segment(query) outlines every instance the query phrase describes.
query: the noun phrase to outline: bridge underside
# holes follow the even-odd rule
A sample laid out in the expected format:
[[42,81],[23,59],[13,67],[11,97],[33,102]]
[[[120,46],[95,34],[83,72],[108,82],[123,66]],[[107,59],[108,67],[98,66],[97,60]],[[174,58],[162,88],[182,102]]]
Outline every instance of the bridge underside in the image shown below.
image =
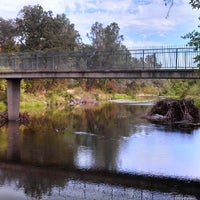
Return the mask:
[[197,69],[178,69],[180,70],[171,69],[161,70],[157,69],[154,69],[150,70],[92,70],[88,71],[86,70],[56,71],[52,70],[46,71],[33,70],[29,71],[19,71],[1,72],[0,75],[0,79],[48,79],[65,78],[86,79],[105,79],[109,78],[118,79],[199,79],[200,77],[200,71]]

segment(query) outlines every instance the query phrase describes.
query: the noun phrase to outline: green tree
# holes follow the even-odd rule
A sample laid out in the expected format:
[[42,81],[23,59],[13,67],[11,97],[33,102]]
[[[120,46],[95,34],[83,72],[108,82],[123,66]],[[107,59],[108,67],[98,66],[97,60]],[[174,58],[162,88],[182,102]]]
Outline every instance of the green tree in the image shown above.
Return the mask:
[[110,51],[114,51],[115,50],[121,49],[121,43],[124,39],[123,40],[123,35],[120,35],[119,33],[120,29],[117,23],[113,22],[104,29],[104,33],[105,35],[103,39],[105,40],[103,42],[105,47],[104,48]]
[[69,19],[67,18],[65,14],[59,15],[53,17],[52,11],[45,11],[39,4],[34,6],[26,6],[20,11],[17,19],[16,20],[19,32],[19,40],[21,44],[22,50],[30,51],[39,50],[55,49],[68,50],[73,50],[77,47],[80,37],[78,31],[75,30],[74,25],[70,23]]
[[10,52],[14,52],[17,51],[17,46],[15,42],[15,37],[17,37],[17,30],[15,21],[10,19],[8,20],[6,20],[2,18],[0,18],[0,47],[2,52],[6,53]]
[[[130,53],[126,46],[122,44],[123,39],[124,41],[123,35],[120,34],[120,29],[117,23],[114,22],[109,25],[103,28],[103,24],[98,22],[95,22],[91,27],[90,31],[87,35],[87,36],[91,41],[91,55],[87,65],[90,69],[93,65],[96,69],[98,67],[103,69],[108,68],[110,69],[115,67],[120,68],[131,68],[132,66],[136,67],[139,65],[139,61],[137,58],[133,58]],[[116,92],[117,91],[116,86],[119,83],[119,79],[118,81],[114,80],[108,80],[104,79],[102,80],[87,80],[86,82],[86,86],[87,90],[91,89],[93,87],[101,88],[103,90],[107,92],[115,91]]]
[[160,68],[161,67],[161,63],[160,65],[157,61],[156,55],[154,54],[149,54],[151,55],[147,55],[145,59],[144,67],[147,68]]
[[[200,32],[195,30],[193,30],[193,31],[189,33],[182,37],[185,39],[189,39],[190,41],[189,40],[188,45],[193,46],[197,49],[200,49]],[[190,0],[190,3],[193,9],[199,9],[200,7],[200,1],[198,0]],[[199,55],[194,58],[195,62],[199,62],[200,60],[200,55]],[[200,28],[200,25],[198,25],[198,28]],[[200,67],[200,64],[197,65]],[[199,19],[200,21],[200,16]]]
[[[123,35],[120,35],[120,29],[117,23],[114,22],[104,28],[102,23],[96,22],[92,25],[90,32],[86,36],[91,40],[92,44],[92,46],[94,49],[94,54],[91,58],[93,65],[93,66],[107,68],[112,68],[112,66],[126,66],[127,57],[130,55],[127,49],[122,43],[123,39]],[[117,54],[117,51],[121,51],[120,53],[118,52]]]
[[98,22],[95,22],[92,26],[90,32],[91,33],[87,33],[87,37],[92,41],[92,46],[97,50],[103,50],[104,43],[103,45],[104,31],[103,24]]
[[[18,28],[19,34],[19,40],[21,47],[21,51],[47,51],[41,55],[51,54],[52,53],[56,55],[56,52],[61,51],[74,51],[79,47],[80,37],[79,33],[75,29],[74,24],[71,24],[69,20],[65,14],[59,14],[54,17],[52,11],[45,11],[39,4],[34,6],[26,6],[21,9],[16,19],[16,23]],[[47,90],[53,87],[53,80],[39,80],[41,81],[26,80],[25,84],[26,91],[31,93],[35,91],[43,90]],[[48,63],[48,59],[44,59],[42,64],[46,65]],[[73,61],[67,61],[70,62],[75,62]],[[56,83],[59,85],[59,82]]]
[[78,31],[75,30],[74,24],[71,24],[69,20],[64,13],[60,15],[57,15],[57,16],[53,18],[52,25],[53,34],[49,34],[50,40],[50,42],[52,37],[52,46],[59,47],[66,50],[76,50],[81,40]]
[[193,8],[195,8],[199,9],[200,7],[200,1],[198,0],[190,0],[190,3]]
[[102,23],[96,22],[92,25],[90,32],[91,33],[87,33],[87,37],[92,41],[92,46],[97,50],[108,50],[106,51],[115,50],[120,50],[121,44],[121,43],[123,40],[123,35],[120,35],[119,33],[120,29],[117,23],[114,22],[104,28]]

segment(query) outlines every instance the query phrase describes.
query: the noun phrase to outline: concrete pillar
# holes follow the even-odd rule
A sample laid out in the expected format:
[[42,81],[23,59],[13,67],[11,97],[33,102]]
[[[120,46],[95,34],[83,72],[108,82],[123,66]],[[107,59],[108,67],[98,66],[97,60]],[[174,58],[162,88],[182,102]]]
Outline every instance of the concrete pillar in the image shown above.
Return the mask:
[[21,79],[7,79],[7,104],[8,116],[8,120],[11,121],[16,121],[19,117],[20,100],[20,83]]

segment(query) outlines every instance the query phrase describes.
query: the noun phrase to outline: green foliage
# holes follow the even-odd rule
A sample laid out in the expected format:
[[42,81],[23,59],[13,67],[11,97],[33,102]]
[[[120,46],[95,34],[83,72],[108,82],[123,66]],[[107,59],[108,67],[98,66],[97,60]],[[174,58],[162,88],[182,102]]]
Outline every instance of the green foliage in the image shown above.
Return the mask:
[[17,25],[19,30],[19,40],[21,44],[22,50],[31,51],[40,50],[53,49],[57,49],[74,50],[79,40],[79,33],[74,29],[74,25],[70,23],[69,19],[67,19],[65,14],[59,15],[53,17],[52,11],[44,11],[40,5],[33,6],[26,6],[19,12],[19,16],[16,20]]
[[34,100],[30,100],[32,101],[24,101],[20,102],[20,109],[31,108],[36,108],[45,107],[46,105],[44,101]]
[[40,80],[32,79],[26,79],[28,80],[24,80],[24,82],[23,87],[25,92],[30,93],[36,94],[37,92],[41,92],[45,90],[46,86],[46,84],[50,81],[45,79]]
[[189,40],[188,45],[193,46],[195,46],[198,50],[200,43],[200,33],[197,31],[193,31],[189,33],[182,37],[184,39],[190,39],[190,42]]
[[87,32],[87,36],[92,42],[92,46],[96,49],[101,50],[102,47],[103,49],[103,45],[104,31],[103,24],[96,22],[92,25],[89,35]]
[[1,127],[0,138],[0,155],[2,158],[5,154],[6,155],[8,147],[8,140],[7,127]]
[[200,9],[200,1],[198,0],[190,0],[190,2],[189,2],[193,8],[198,9]]
[[[21,95],[20,98],[20,106],[21,108],[36,107],[42,107],[46,106],[46,100],[44,96],[39,93],[36,94],[32,93],[26,93],[22,91]],[[22,88],[20,89],[22,90]]]
[[2,101],[0,101],[0,112],[2,112],[6,111],[6,106],[4,102]]
[[7,88],[7,81],[3,79],[1,79],[0,82],[0,101],[6,102]]
[[123,36],[119,34],[120,29],[117,23],[114,22],[107,26],[108,27],[103,28],[103,24],[99,23],[100,22],[95,22],[92,26],[89,34],[87,34],[88,38],[92,41],[92,46],[97,50],[106,50],[110,51],[119,50],[121,45],[121,41],[123,41]]
[[17,51],[18,49],[17,45],[16,44],[14,38],[18,35],[17,32],[17,28],[14,20],[6,20],[2,18],[0,18],[0,39],[1,51],[5,53],[12,53]]
[[[188,45],[193,46],[197,49],[199,49],[200,47],[200,32],[195,30],[193,30],[193,31],[181,37],[184,39],[189,39]],[[200,1],[198,0],[190,0],[190,2],[189,2],[194,9],[199,9],[200,7]],[[195,62],[196,62],[200,61],[200,55],[199,55],[194,58]],[[200,25],[197,27],[200,28]],[[200,67],[200,64],[197,65]],[[200,16],[199,19],[200,21]]]
[[194,80],[196,81],[188,81],[189,86],[186,92],[185,91],[185,96],[188,97],[198,97],[200,93],[200,81],[198,80]]
[[[125,66],[131,58],[130,53],[125,46],[121,43],[123,40],[123,35],[120,35],[120,29],[117,23],[114,22],[104,28],[102,23],[96,22],[92,25],[90,32],[86,36],[91,40],[92,44],[91,50],[90,63],[86,66],[90,66],[103,67],[103,68],[108,67],[110,68],[115,65],[116,66],[121,66],[121,65]],[[124,51],[124,55],[118,55],[112,53],[117,51]]]
[[164,85],[164,86],[162,90],[162,95],[164,95],[174,97],[185,97],[190,94],[190,95],[195,96],[195,94],[198,95],[199,93],[196,86],[197,82],[192,80],[167,80]]

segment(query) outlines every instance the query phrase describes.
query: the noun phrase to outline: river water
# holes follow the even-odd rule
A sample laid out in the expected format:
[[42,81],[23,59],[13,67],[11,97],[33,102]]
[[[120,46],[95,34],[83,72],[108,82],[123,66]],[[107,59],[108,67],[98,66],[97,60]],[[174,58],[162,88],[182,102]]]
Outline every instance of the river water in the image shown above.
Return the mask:
[[123,184],[116,186],[112,186],[109,181],[103,184],[96,181],[92,181],[93,177],[84,179],[77,177],[75,172],[65,174],[73,169],[83,171],[102,171],[106,173],[125,174],[136,175],[134,174],[163,177],[164,176],[185,179],[189,179],[200,180],[200,129],[179,129],[152,124],[141,118],[150,108],[152,104],[146,103],[134,103],[128,102],[118,103],[114,102],[108,104],[81,106],[78,108],[49,108],[30,113],[31,117],[31,122],[25,126],[20,126],[16,123],[10,123],[0,129],[0,199],[100,199],[172,199],[176,197],[178,199],[197,199],[196,197],[190,196],[183,197],[178,194],[164,193],[143,189],[123,187]]

